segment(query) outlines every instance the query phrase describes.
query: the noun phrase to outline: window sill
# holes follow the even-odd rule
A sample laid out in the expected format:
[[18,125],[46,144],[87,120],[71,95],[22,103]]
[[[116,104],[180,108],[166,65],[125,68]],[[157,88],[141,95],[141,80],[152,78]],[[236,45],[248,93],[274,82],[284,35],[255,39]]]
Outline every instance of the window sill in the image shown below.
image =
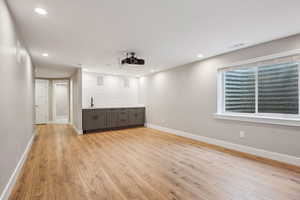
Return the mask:
[[300,127],[300,118],[284,117],[263,116],[251,115],[243,114],[225,113],[215,113],[214,116],[218,119],[232,120],[241,121],[252,122],[257,123],[272,124],[289,126],[293,126]]

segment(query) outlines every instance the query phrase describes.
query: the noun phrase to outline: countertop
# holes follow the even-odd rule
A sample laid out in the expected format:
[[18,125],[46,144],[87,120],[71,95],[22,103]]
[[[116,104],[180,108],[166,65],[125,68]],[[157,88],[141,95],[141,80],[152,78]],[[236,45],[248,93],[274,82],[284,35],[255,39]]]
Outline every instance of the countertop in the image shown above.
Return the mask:
[[102,106],[92,107],[88,107],[82,108],[83,110],[90,109],[102,109],[117,108],[142,108],[146,106],[144,105],[133,105],[127,106],[124,105],[120,106]]

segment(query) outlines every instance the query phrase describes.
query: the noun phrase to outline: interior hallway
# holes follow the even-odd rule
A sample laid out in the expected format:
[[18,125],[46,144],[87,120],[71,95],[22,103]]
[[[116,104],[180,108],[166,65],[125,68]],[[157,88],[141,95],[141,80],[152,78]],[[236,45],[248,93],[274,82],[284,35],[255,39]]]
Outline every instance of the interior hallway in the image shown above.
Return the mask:
[[79,200],[126,199],[130,200],[137,199],[149,199],[162,200],[166,199],[179,200],[200,199],[222,200],[231,199],[246,200],[263,199],[278,200],[291,199],[298,200],[300,195],[300,173],[291,171],[216,150],[212,147],[198,142],[147,128],[136,128],[78,136],[69,125],[39,125],[30,153],[9,200]]

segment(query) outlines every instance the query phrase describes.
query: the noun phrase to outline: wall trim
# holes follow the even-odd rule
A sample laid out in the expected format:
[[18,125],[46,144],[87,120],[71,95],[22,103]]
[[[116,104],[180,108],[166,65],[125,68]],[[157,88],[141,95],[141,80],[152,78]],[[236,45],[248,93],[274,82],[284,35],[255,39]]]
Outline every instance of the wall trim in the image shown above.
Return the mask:
[[7,200],[9,197],[15,184],[23,166],[27,158],[29,152],[31,148],[35,136],[35,132],[30,139],[18,163],[9,180],[2,193],[0,197],[0,200]]
[[[72,127],[78,135],[82,135],[83,133],[84,132],[80,129],[77,129],[75,125],[73,124],[71,124]],[[0,200],[1,200],[1,199],[0,198]]]
[[147,122],[146,127],[151,128],[170,133],[176,135],[181,136],[199,141],[215,145],[223,147],[237,151],[257,156],[289,164],[291,165],[300,166],[300,158],[298,157],[288,155],[275,152],[267,151],[265,150],[233,143],[208,137],[197,135],[190,133],[178,130],[160,126],[153,124],[148,123]]

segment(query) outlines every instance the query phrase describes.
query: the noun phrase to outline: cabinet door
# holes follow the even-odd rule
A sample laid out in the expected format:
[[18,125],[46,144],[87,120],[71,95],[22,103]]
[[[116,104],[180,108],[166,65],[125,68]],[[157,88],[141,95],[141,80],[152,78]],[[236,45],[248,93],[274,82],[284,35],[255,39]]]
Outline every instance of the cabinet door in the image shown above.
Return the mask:
[[145,121],[145,108],[138,108],[137,110],[136,125],[144,125]]
[[89,109],[91,110],[83,110],[83,122],[82,127],[83,125],[83,130],[92,130],[97,129],[97,117],[95,117],[96,113],[95,110]]
[[108,122],[109,120],[109,127],[107,128],[117,128],[118,126],[118,120],[119,110],[117,109],[110,109],[109,112],[110,114]]
[[143,125],[144,123],[144,108],[132,108],[131,110],[130,108],[129,115],[129,124],[132,125]]
[[130,109],[129,110],[129,125],[135,125],[136,123],[136,109],[132,108]]
[[90,110],[83,110],[83,130],[94,130],[106,128],[106,111],[104,110],[88,109]]
[[96,115],[94,117],[98,119],[96,119],[97,123],[96,121],[97,125],[97,129],[103,129],[107,128],[106,121],[107,123],[106,116],[107,111],[104,109],[99,109],[97,110],[96,111]]
[[118,127],[130,126],[129,125],[129,110],[127,109],[119,109],[118,114]]

